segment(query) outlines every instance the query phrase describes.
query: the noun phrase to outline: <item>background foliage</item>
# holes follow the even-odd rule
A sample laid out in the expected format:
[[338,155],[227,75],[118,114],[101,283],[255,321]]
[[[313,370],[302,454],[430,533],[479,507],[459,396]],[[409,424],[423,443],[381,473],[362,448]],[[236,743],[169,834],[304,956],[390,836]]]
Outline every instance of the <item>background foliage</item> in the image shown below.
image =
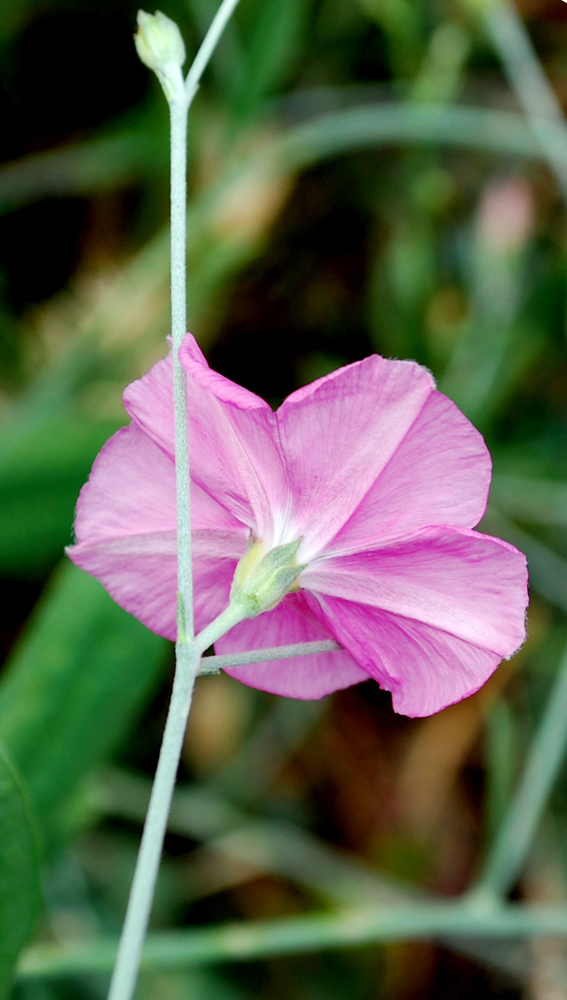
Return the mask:
[[[316,703],[287,702],[243,687],[227,677],[202,678],[198,685],[153,917],[155,930],[306,914],[305,936],[313,910],[458,895],[474,883],[488,855],[493,887],[526,902],[567,902],[567,782],[560,761],[567,730],[567,695],[556,687],[539,758],[521,801],[509,806],[567,641],[567,227],[567,143],[549,92],[541,88],[514,9],[450,0],[242,0],[205,79],[190,119],[189,322],[214,367],[276,404],[295,387],[373,351],[422,362],[485,435],[494,458],[494,484],[484,528],[518,544],[530,558],[532,594],[528,643],[476,696],[425,721],[393,716],[389,697],[370,682]],[[34,929],[37,943],[23,959],[13,1000],[91,1000],[104,994],[108,963],[95,949],[66,976],[51,974],[42,942],[62,949],[119,932],[171,683],[172,649],[115,606],[98,584],[64,560],[76,497],[100,446],[125,420],[121,389],[164,353],[168,319],[168,159],[166,106],[157,85],[136,59],[132,42],[136,6],[128,0],[3,0],[0,10],[0,410],[0,643],[5,661],[0,680],[0,995],[8,996],[17,956]],[[566,941],[469,939],[445,934],[442,938],[190,969],[155,938],[154,965],[141,979],[139,1000],[182,998],[348,1000],[498,996],[567,997]],[[567,8],[558,0],[523,0],[520,11],[560,103],[567,100]],[[172,0],[161,5],[180,25],[192,54],[215,11],[214,0]]]

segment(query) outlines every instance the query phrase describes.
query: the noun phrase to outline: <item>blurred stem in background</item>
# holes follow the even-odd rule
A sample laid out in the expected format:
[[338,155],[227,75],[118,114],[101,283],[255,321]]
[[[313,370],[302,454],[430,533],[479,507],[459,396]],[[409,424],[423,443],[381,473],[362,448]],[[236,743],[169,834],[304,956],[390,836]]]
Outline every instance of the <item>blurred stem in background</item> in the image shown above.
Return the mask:
[[[519,178],[512,178],[486,186],[478,210],[467,268],[472,316],[465,321],[463,331],[456,344],[440,383],[440,388],[455,401],[467,416],[484,431],[490,424],[501,401],[526,361],[521,329],[518,325],[518,315],[529,287],[527,267],[528,261],[527,247],[533,224],[533,197],[529,183]],[[537,349],[537,340],[529,342],[531,350]]]
[[[565,203],[567,203],[567,172],[563,163],[557,156],[555,148],[549,143],[544,124],[546,120],[565,125],[563,111],[540,62],[528,32],[512,0],[489,0],[482,6],[487,32],[502,61],[503,67],[528,118],[531,126],[554,173]],[[567,129],[563,141],[567,147]]]
[[496,836],[477,884],[469,894],[469,901],[475,905],[494,905],[514,887],[524,866],[559,770],[563,762],[567,745],[567,649],[560,663],[558,673],[551,690],[544,715],[533,737],[519,781],[508,811]]

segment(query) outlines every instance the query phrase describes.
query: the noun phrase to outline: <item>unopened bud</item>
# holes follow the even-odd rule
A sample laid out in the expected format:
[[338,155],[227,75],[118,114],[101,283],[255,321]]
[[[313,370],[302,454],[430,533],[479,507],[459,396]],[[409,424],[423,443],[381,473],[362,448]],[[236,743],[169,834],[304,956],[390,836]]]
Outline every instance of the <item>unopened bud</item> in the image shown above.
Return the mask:
[[292,588],[301,573],[306,567],[297,563],[296,557],[302,538],[293,542],[276,547],[268,551],[262,541],[251,539],[247,552],[241,559],[236,569],[230,593],[230,604],[239,607],[244,617],[252,618],[275,607]]
[[139,9],[137,17],[138,29],[134,37],[137,53],[143,63],[155,72],[159,79],[168,100],[183,95],[184,85],[181,69],[185,61],[186,56],[184,43],[177,24],[160,11],[156,11],[154,16]]

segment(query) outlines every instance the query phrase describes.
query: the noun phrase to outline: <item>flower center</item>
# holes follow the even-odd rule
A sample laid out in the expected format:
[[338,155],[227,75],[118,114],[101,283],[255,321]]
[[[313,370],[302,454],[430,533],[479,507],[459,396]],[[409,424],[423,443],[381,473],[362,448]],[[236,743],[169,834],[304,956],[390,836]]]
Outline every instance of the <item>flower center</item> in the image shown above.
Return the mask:
[[302,538],[268,549],[264,542],[251,536],[247,551],[237,565],[230,593],[230,604],[239,608],[243,618],[252,618],[275,607],[295,586],[299,576],[306,566],[298,563],[297,556]]

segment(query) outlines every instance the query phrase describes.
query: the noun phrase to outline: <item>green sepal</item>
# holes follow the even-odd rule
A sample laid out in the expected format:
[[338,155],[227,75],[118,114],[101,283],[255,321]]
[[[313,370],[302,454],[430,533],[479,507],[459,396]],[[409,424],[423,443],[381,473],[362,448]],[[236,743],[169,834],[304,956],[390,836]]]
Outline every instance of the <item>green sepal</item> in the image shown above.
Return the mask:
[[302,538],[266,551],[265,543],[251,537],[247,551],[238,564],[231,588],[230,604],[239,608],[243,617],[252,618],[275,607],[293,587],[306,565],[298,564],[296,559]]

